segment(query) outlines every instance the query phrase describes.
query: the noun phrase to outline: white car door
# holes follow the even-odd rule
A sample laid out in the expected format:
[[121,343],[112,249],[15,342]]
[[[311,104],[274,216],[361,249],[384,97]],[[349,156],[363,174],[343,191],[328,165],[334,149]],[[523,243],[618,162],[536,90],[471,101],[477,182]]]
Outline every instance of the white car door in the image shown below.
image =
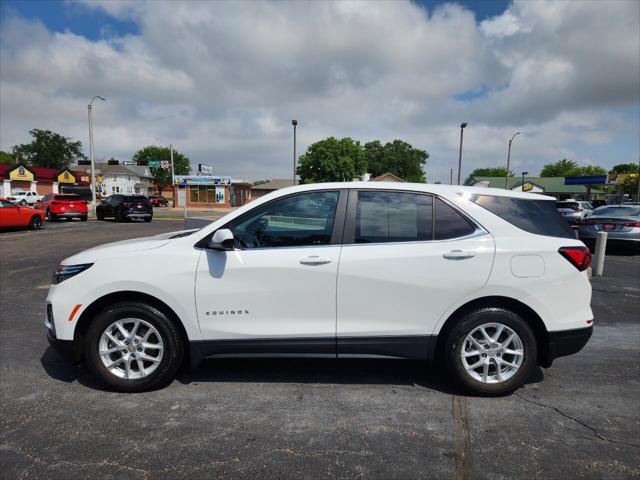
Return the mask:
[[233,232],[236,249],[232,251],[218,251],[203,249],[198,265],[195,291],[198,317],[204,340],[264,340],[268,352],[270,340],[281,339],[279,353],[295,352],[305,343],[312,353],[335,353],[336,303],[336,281],[347,192],[331,190],[305,192],[282,197],[248,212],[224,226]]
[[361,190],[350,192],[349,203],[338,277],[338,312],[337,331],[339,355],[370,353],[379,355],[424,357],[432,334],[439,319],[450,306],[483,286],[488,279],[494,256],[494,238],[445,201],[431,195],[411,192]]

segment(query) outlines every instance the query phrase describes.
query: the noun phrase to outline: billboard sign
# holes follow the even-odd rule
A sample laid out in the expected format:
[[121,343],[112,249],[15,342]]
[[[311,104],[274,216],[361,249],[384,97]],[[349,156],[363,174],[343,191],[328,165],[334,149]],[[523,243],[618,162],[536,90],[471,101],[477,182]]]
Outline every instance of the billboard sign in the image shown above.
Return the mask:
[[199,174],[204,175],[212,175],[213,171],[213,168],[209,165],[200,163],[199,165],[198,163],[198,170]]
[[222,176],[200,175],[176,175],[174,178],[174,183],[179,186],[192,185],[231,185],[231,177]]

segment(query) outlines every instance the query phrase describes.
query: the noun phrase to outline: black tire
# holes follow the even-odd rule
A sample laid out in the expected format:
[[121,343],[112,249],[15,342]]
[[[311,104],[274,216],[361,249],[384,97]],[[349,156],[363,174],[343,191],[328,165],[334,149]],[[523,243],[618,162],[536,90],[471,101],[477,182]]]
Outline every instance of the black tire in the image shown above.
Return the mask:
[[[90,325],[85,338],[84,357],[89,369],[105,382],[116,390],[124,392],[144,392],[164,387],[172,381],[181,365],[184,357],[184,340],[178,328],[162,311],[151,305],[140,302],[120,302],[106,308],[97,315]],[[159,332],[163,345],[163,356],[157,368],[147,376],[137,379],[129,379],[121,378],[110,372],[100,359],[99,346],[100,339],[105,330],[116,321],[125,318],[137,318],[149,323]]]
[[150,223],[152,220],[152,218],[150,217],[145,217],[144,220],[146,223]]
[[42,220],[40,216],[38,215],[34,215],[31,219],[29,224],[29,228],[32,230],[37,230],[41,228],[42,224]]
[[121,217],[121,213],[119,210],[115,212],[114,217],[114,221],[117,222],[122,222],[123,220],[122,215]]
[[[448,372],[455,382],[464,390],[470,393],[491,396],[496,396],[508,394],[520,387],[531,377],[537,365],[537,344],[535,336],[529,325],[518,315],[511,311],[501,308],[482,308],[469,313],[457,320],[456,324],[446,337],[444,348],[444,354]],[[462,361],[461,352],[464,347],[465,338],[477,327],[489,323],[499,323],[513,330],[519,337],[522,342],[524,355],[521,365],[512,377],[499,383],[485,383],[472,377],[466,370]],[[488,357],[487,360],[495,361]]]
[[49,222],[53,222],[56,221],[56,215],[49,210],[47,210],[46,213],[46,217]]
[[20,203],[20,206],[25,207],[27,206],[27,202],[24,200],[23,199]]
[[101,220],[100,221],[104,220],[104,215],[100,210],[96,210],[96,216],[97,220]]
[[87,215],[83,215],[82,217],[81,215],[81,221],[84,222],[88,220],[88,216]]

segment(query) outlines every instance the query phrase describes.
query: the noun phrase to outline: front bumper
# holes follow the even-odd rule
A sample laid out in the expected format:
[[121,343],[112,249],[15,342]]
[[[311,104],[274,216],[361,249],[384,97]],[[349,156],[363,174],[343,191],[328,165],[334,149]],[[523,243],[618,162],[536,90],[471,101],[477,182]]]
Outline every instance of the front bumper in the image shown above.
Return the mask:
[[543,354],[541,360],[541,366],[546,368],[550,367],[555,359],[559,357],[571,355],[577,353],[585,346],[592,335],[594,327],[590,326],[589,327],[576,329],[550,332],[548,334],[548,342],[546,346],[546,350]]
[[75,365],[82,363],[82,353],[78,347],[78,344],[72,340],[62,340],[55,338],[51,329],[47,329],[47,339],[52,348],[63,358]]

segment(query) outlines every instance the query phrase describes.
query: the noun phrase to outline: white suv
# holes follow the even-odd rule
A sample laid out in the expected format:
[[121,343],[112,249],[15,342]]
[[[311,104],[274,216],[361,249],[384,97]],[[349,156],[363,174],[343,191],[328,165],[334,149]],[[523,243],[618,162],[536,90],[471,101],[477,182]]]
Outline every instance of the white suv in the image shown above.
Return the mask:
[[483,394],[505,394],[524,384],[538,365],[549,367],[555,357],[579,352],[592,334],[591,288],[587,274],[591,254],[555,210],[555,198],[495,189],[438,185],[357,182],[297,186],[279,190],[254,201],[199,230],[178,232],[100,246],[68,258],[56,269],[46,302],[46,324],[51,343],[77,363],[84,361],[93,372],[119,391],[142,391],[168,384],[187,359],[194,367],[202,358],[218,356],[258,356],[385,357],[442,361],[458,384],[467,390]]

